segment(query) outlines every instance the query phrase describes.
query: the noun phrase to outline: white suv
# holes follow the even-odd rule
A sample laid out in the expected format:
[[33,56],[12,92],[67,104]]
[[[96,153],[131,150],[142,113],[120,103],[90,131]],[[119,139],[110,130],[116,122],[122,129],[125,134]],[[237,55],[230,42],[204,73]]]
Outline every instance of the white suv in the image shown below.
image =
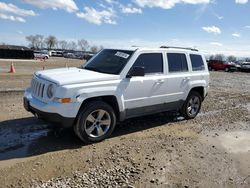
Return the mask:
[[100,141],[110,136],[114,129],[117,121],[122,121],[129,118],[166,111],[179,111],[184,118],[189,119],[196,117],[201,107],[201,104],[207,94],[209,86],[209,74],[206,61],[203,55],[197,50],[193,49],[170,47],[152,48],[154,49],[142,48],[116,49],[105,49],[100,52],[80,68],[62,68],[51,70],[39,71],[34,74],[30,87],[25,91],[24,100],[24,106],[26,110],[31,112],[37,116],[49,121],[56,122],[67,127],[73,126],[76,134],[81,140],[87,143],[96,142]]

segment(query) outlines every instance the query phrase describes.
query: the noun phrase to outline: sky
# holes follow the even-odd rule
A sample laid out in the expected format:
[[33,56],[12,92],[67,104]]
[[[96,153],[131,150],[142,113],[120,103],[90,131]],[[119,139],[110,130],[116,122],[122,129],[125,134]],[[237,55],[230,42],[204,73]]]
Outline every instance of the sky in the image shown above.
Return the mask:
[[91,45],[102,45],[105,47],[128,47],[133,46],[158,47],[162,45],[173,46],[194,47],[208,54],[222,53],[226,55],[233,55],[241,57],[246,56],[250,56],[250,2],[247,0],[119,0],[18,0],[0,0],[0,43],[4,43],[16,45],[28,45],[25,36],[39,34],[46,36],[51,35],[56,36],[58,40],[76,41],[80,39],[87,39]]

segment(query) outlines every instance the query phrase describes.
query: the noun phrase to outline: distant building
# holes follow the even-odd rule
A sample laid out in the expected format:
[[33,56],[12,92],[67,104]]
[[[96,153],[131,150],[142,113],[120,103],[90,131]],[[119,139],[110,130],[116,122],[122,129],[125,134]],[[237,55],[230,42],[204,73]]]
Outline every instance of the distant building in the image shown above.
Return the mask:
[[0,58],[9,59],[34,59],[34,57],[33,50],[32,50],[28,48],[23,46],[7,45],[0,45]]

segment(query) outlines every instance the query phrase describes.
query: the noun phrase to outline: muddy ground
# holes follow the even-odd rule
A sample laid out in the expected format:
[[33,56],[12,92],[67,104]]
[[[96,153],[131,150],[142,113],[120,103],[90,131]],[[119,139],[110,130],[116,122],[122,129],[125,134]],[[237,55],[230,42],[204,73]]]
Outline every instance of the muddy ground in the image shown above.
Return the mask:
[[[100,143],[89,145],[84,145],[74,135],[72,129],[62,130],[54,129],[52,125],[36,119],[22,108],[22,92],[0,92],[0,183],[0,187],[122,187],[230,187],[250,187],[250,74],[244,73],[234,73],[212,72],[209,95],[204,101],[201,112],[194,120],[183,120],[175,114],[164,113],[132,119],[124,122],[117,126],[112,137]],[[16,80],[10,81],[9,86],[17,81],[22,80],[22,75]],[[6,87],[5,83],[0,82],[1,89]],[[29,84],[17,85],[19,89]]]

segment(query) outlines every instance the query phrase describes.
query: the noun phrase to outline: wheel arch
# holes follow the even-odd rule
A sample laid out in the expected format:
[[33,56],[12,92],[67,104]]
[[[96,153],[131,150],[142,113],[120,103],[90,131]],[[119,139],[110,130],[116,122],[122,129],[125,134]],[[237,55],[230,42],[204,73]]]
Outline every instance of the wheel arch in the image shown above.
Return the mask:
[[77,118],[78,116],[81,111],[86,105],[88,103],[95,101],[102,101],[110,105],[113,109],[118,120],[120,118],[119,107],[118,101],[116,97],[117,96],[111,95],[102,95],[104,96],[99,96],[91,97],[86,99],[82,102],[80,107],[78,111]]
[[205,97],[204,94],[204,87],[202,86],[196,86],[198,87],[194,87],[189,91],[189,95],[192,91],[195,91],[199,93],[203,101]]

